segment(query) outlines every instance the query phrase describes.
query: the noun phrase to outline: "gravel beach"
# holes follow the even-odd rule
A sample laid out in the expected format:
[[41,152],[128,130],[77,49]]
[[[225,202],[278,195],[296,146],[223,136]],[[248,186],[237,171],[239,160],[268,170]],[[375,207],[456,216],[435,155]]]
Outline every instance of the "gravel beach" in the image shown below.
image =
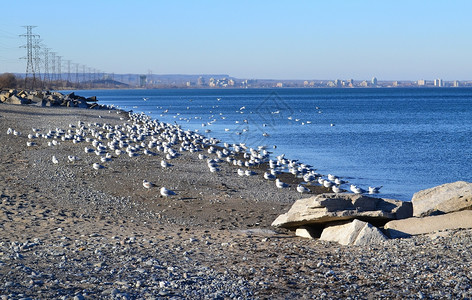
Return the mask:
[[[303,197],[296,190],[297,179],[290,174],[281,175],[283,181],[291,184],[290,188],[278,189],[274,182],[263,179],[264,166],[251,168],[256,174],[252,176],[237,176],[238,167],[223,161],[217,163],[219,172],[210,172],[206,160],[198,158],[199,152],[179,151],[181,155],[169,160],[171,167],[162,169],[161,162],[166,156],[158,152],[148,156],[138,149],[134,155],[112,153],[108,161],[99,161],[104,154],[85,153],[84,147],[93,148],[91,143],[84,140],[80,142],[59,138],[82,127],[102,137],[105,144],[107,128],[132,124],[125,112],[103,109],[55,108],[0,104],[0,296],[4,299],[304,299],[312,298],[391,299],[445,299],[472,298],[472,230],[455,230],[403,239],[388,240],[384,244],[370,247],[344,246],[334,243],[298,238],[292,232],[271,228],[271,224],[277,216],[287,211],[294,201]],[[30,139],[27,135],[44,134],[61,132],[50,139],[39,137]],[[163,197],[160,192],[161,186],[174,191],[176,195]],[[311,193],[328,192],[324,187],[311,186]],[[143,179],[154,184],[149,188],[143,187]],[[217,155],[202,151],[211,160]],[[100,163],[103,168],[93,169],[93,163]],[[9,127],[17,133],[7,134]],[[54,155],[58,163],[51,162]],[[27,147],[27,141],[35,143]]]

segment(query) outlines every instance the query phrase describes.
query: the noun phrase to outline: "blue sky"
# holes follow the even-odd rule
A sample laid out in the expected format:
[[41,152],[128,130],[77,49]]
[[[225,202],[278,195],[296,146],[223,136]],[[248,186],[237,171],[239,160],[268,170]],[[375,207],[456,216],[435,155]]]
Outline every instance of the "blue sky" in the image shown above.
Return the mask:
[[472,79],[472,1],[405,1],[401,0],[389,1],[151,1],[86,0],[78,1],[52,1],[0,0],[0,6],[16,14],[4,12],[0,20],[0,72],[25,72],[26,62],[18,58],[26,55],[26,49],[18,47],[26,43],[19,35],[25,33],[24,25],[36,25],[33,32],[40,35],[44,45],[67,60],[105,72],[114,73],[193,74],[227,74],[240,78],[309,79],[369,79],[375,76],[380,80],[409,80],[442,78],[446,80],[461,80]]

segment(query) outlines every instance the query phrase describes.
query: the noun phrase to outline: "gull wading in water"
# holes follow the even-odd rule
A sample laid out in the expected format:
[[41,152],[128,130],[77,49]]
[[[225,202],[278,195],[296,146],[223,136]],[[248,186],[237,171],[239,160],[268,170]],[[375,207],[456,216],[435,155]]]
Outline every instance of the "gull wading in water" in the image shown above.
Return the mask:
[[366,191],[359,187],[355,185],[351,184],[350,186],[350,190],[354,193],[357,194],[361,194],[366,192]]
[[369,189],[369,194],[374,194],[379,193],[379,190],[384,186],[377,187],[373,187],[369,186],[368,191]]
[[164,187],[161,187],[160,192],[160,193],[163,197],[167,197],[172,195],[176,195],[176,193],[175,192]]

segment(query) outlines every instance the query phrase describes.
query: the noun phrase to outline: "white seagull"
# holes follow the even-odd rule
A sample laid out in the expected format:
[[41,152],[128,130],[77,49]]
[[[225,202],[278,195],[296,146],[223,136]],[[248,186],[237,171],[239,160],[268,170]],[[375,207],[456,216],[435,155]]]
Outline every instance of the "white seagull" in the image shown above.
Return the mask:
[[154,184],[146,180],[143,180],[143,184],[142,182],[144,188],[149,189],[154,186]]
[[171,196],[172,195],[176,195],[176,193],[175,192],[164,187],[163,186],[160,190],[160,194],[165,197]]
[[339,186],[333,185],[332,187],[332,191],[335,193],[340,193],[341,192],[341,188]]
[[264,178],[268,180],[275,180],[276,178],[276,176],[270,173],[266,172],[264,174]]
[[58,164],[59,162],[55,155],[52,156],[52,161],[54,164]]
[[104,167],[98,163],[94,163],[92,166],[95,170],[99,170],[100,169]]
[[172,165],[164,160],[161,160],[161,164],[160,162],[162,168],[168,168],[172,166]]
[[350,190],[354,193],[356,194],[360,194],[365,193],[365,190],[361,189],[363,188],[358,187],[355,185],[351,184],[350,186]]
[[368,191],[369,189],[369,194],[374,194],[379,193],[379,190],[384,186],[377,187],[373,187],[369,186]]
[[284,183],[285,182],[279,181],[281,180],[277,178],[276,180],[276,184],[277,188],[282,188],[280,189],[288,187],[288,184]]
[[302,194],[302,193],[306,193],[310,192],[310,189],[309,189],[304,186],[300,184],[297,187],[297,191]]

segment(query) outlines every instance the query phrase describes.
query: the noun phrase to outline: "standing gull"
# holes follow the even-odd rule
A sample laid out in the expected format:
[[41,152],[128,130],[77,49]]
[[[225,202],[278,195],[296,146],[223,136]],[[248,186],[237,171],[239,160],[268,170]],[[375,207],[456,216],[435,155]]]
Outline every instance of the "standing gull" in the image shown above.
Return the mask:
[[175,192],[164,187],[161,187],[160,192],[161,195],[165,197],[167,197],[172,195],[176,195],[176,193]]
[[154,186],[154,184],[146,180],[143,180],[143,184],[142,182],[144,188],[149,189]]
[[300,184],[297,187],[297,191],[302,194],[302,193],[306,193],[310,192],[310,189],[309,189],[304,186]]

